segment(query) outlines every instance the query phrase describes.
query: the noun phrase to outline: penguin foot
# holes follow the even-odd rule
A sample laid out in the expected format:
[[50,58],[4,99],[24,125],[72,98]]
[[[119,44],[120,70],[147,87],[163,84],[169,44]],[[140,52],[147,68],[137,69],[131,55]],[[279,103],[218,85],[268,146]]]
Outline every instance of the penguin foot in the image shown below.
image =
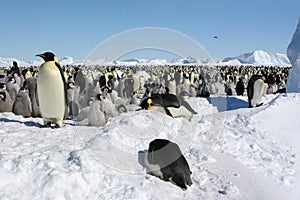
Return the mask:
[[60,128],[61,127],[57,124],[53,124],[50,122],[49,122],[45,124],[40,126],[40,128],[52,128],[52,129],[56,128]]
[[51,125],[51,127],[52,129],[56,128],[60,128],[61,127],[57,124],[52,125],[54,126]]
[[47,128],[51,127],[51,122],[49,122],[45,124],[40,126],[40,128]]
[[263,105],[263,103],[261,103],[256,106],[257,107],[259,107]]

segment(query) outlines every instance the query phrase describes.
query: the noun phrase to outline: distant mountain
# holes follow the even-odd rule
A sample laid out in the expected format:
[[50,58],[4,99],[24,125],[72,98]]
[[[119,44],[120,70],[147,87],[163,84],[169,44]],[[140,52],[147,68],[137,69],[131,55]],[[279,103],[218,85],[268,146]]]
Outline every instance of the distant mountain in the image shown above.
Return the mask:
[[289,59],[288,59],[286,54],[274,53],[269,53],[262,50],[257,50],[251,53],[246,53],[239,55],[241,56],[233,57],[229,57],[225,58],[217,64],[228,65],[239,65],[243,64],[258,65],[270,65],[275,66],[273,65],[284,66],[291,66]]
[[131,65],[164,65],[168,63],[166,59],[162,59],[158,58],[150,59],[132,58],[134,59],[119,60],[115,60],[112,62],[116,65],[128,65],[126,66]]
[[72,57],[69,57],[68,56],[58,59],[58,61],[62,67],[64,65],[69,65],[74,63],[74,61]]
[[171,63],[176,64],[197,64],[198,62],[199,61],[192,57],[188,57],[186,58],[178,58],[171,61]]
[[[102,59],[92,60],[75,60],[71,57],[66,56],[58,60],[61,65],[68,65],[72,64],[77,65],[121,65],[129,66],[136,65],[164,65],[168,64],[172,65],[176,64],[189,64],[220,65],[269,65],[285,66],[291,66],[290,62],[286,55],[287,54],[274,53],[270,53],[260,50],[258,50],[251,53],[244,53],[239,56],[235,57],[227,57],[222,60],[212,58],[204,60],[198,60],[192,57],[182,58],[178,58],[173,60],[169,62],[165,59],[158,58],[150,59],[146,59],[136,58],[121,60]],[[8,67],[12,66],[13,61],[17,61],[20,66],[38,66],[42,64],[42,60],[27,61],[23,61],[13,58],[0,58],[0,67]]]
[[25,67],[32,66],[37,66],[41,64],[42,62],[42,60],[38,61],[39,60],[29,61],[25,61],[19,60],[15,58],[4,58],[0,57],[0,67],[2,67],[7,68],[12,66],[14,60],[15,61],[17,62],[19,66],[27,66]]

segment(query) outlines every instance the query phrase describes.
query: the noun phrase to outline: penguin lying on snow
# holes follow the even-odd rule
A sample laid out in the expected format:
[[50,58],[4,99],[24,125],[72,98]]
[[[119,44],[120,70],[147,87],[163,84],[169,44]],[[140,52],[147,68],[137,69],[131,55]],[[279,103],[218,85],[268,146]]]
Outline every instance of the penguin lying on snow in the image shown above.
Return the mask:
[[267,93],[266,92],[268,86],[265,82],[264,84],[264,77],[260,75],[253,75],[249,80],[247,87],[247,93],[249,105],[249,108],[257,107],[262,105],[264,103],[260,102],[262,101],[262,96]]
[[151,110],[160,112],[165,113],[170,116],[173,117],[184,117],[188,119],[192,118],[193,114],[197,114],[197,112],[193,110],[189,104],[180,97],[175,96],[177,95],[169,94],[154,94],[150,97],[148,97],[141,101],[140,105],[142,109]]
[[162,139],[156,139],[150,142],[148,151],[145,155],[145,165],[149,170],[151,174],[160,178],[165,181],[169,181],[185,190],[187,189],[187,186],[192,186],[191,176],[192,172],[190,170],[188,163],[185,158],[182,154],[178,145],[168,140]]

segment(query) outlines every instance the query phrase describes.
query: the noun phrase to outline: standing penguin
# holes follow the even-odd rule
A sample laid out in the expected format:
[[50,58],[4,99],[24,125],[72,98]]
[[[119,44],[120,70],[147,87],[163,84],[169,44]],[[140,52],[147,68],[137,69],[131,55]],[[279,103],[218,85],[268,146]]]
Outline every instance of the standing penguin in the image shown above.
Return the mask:
[[16,97],[15,101],[13,105],[13,109],[12,110],[14,114],[18,115],[22,115],[24,117],[31,117],[32,110],[30,97],[29,96],[26,92],[24,88],[21,88],[18,93]]
[[5,90],[0,89],[0,113],[5,112],[11,112],[12,110],[12,103],[8,92]]
[[187,186],[191,186],[192,184],[191,176],[192,172],[190,170],[188,163],[183,155],[180,150],[178,145],[168,140],[162,139],[156,139],[151,141],[149,145],[148,151],[145,156],[145,164],[148,169],[150,173],[166,181],[169,181],[185,190],[187,189]]
[[32,117],[41,117],[40,109],[38,105],[37,98],[37,78],[35,77],[30,77],[24,81],[24,86],[28,91],[31,102],[32,112]]
[[243,96],[245,88],[244,83],[242,79],[243,78],[239,78],[239,79],[236,85],[236,92],[238,96]]
[[51,127],[53,123],[55,128],[62,127],[63,123],[64,114],[66,109],[67,103],[67,90],[66,81],[61,67],[57,61],[56,57],[53,53],[49,52],[44,52],[46,53],[36,55],[44,59],[45,62],[40,66],[37,83],[38,97],[40,108],[41,113],[45,124],[41,127]]
[[97,94],[93,102],[89,107],[87,115],[88,119],[88,124],[92,126],[97,126],[97,127],[105,125],[107,121],[106,120],[105,114],[103,111],[103,103],[102,99],[101,94]]
[[257,107],[262,105],[264,103],[260,102],[262,101],[262,96],[267,93],[266,92],[268,86],[265,82],[264,84],[264,77],[260,75],[256,75],[255,73],[249,80],[247,87],[247,97],[248,95],[249,108]]

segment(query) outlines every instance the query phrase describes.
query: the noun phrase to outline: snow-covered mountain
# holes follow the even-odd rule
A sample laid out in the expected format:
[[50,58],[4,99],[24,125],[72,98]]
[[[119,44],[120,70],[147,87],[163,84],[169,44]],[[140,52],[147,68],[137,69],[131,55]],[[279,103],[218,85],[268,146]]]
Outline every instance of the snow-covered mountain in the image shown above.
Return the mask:
[[[71,57],[66,56],[59,59],[60,64],[63,65],[73,64],[77,65],[81,64],[88,65],[123,65],[127,66],[138,65],[163,65],[186,64],[194,64],[225,65],[270,65],[285,66],[283,67],[291,66],[290,62],[286,55],[287,54],[275,53],[270,53],[260,50],[258,50],[251,53],[244,53],[239,56],[235,57],[227,57],[222,60],[212,58],[204,60],[198,60],[192,57],[183,58],[179,58],[169,61],[169,62],[165,59],[161,58],[145,59],[139,58],[135,58],[123,60],[118,59],[114,60],[104,58],[102,59],[92,60],[88,59],[84,60],[75,60]],[[42,60],[27,61],[23,61],[18,59],[12,58],[0,58],[0,67],[10,67],[13,61],[17,61],[20,66],[29,66],[34,65],[39,66],[42,62]]]
[[40,65],[42,62],[42,60],[27,61],[23,61],[15,58],[4,58],[0,57],[0,67],[2,67],[6,68],[12,66],[14,60],[15,61],[17,62],[19,66],[26,66],[26,67],[35,65],[36,66]]
[[285,66],[289,66],[291,65],[289,59],[288,59],[286,54],[274,53],[269,53],[262,50],[257,50],[251,53],[246,53],[239,55],[241,56],[233,57],[227,57],[223,59],[220,63],[222,64],[233,65],[247,64],[256,65],[272,65]]
[[171,63],[176,64],[197,64],[198,62],[199,61],[192,57],[188,57],[186,58],[178,58],[171,61]]
[[117,65],[164,65],[168,63],[166,59],[162,59],[158,58],[150,59],[132,58],[134,59],[120,60],[114,60],[113,63]]

